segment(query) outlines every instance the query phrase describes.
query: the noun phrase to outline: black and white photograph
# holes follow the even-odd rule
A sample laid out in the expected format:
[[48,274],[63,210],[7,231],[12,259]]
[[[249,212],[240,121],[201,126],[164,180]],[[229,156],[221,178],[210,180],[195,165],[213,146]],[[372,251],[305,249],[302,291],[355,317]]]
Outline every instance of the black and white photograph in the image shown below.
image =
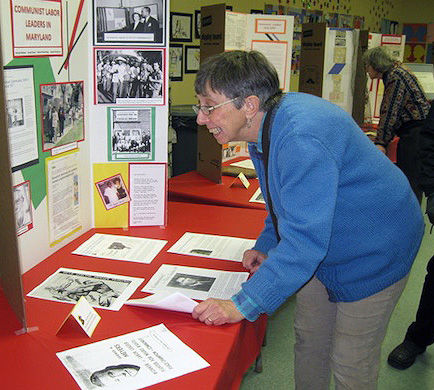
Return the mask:
[[191,14],[175,12],[170,12],[170,41],[177,42],[192,42],[192,23],[193,15]]
[[216,280],[216,278],[189,274],[176,273],[166,286],[194,290],[209,292],[213,284]]
[[169,76],[171,81],[182,81],[183,77],[183,45],[174,43],[170,45],[169,52]]
[[31,196],[30,183],[28,180],[13,187],[14,210],[15,214],[16,228],[17,235],[20,235],[30,230],[33,226],[33,222],[31,204]]
[[6,101],[8,128],[10,129],[15,127],[24,125],[24,116],[23,101],[23,97],[20,98],[10,99]]
[[108,139],[110,142],[108,152],[109,161],[150,161],[154,160],[155,150],[154,143],[155,133],[155,107],[129,107],[123,108],[108,107]]
[[126,276],[71,269],[67,268],[60,268],[32,291],[27,296],[66,303],[76,304],[83,295],[93,308],[101,308],[117,311],[127,301],[144,279]]
[[66,82],[40,85],[41,116],[42,130],[43,151],[47,151],[57,147],[75,142],[84,140],[84,112],[83,89],[83,80],[76,82]]
[[109,210],[116,207],[121,205],[130,201],[130,198],[123,179],[120,173],[111,177],[96,183],[96,187],[106,209]]
[[119,0],[115,2],[112,0],[93,0],[94,24],[94,45],[120,45],[124,46],[141,44],[148,46],[165,46],[166,14],[166,0]]
[[165,88],[164,83],[165,78],[164,49],[119,48],[95,48],[94,55],[95,77],[95,104],[141,104],[164,105],[164,92]]

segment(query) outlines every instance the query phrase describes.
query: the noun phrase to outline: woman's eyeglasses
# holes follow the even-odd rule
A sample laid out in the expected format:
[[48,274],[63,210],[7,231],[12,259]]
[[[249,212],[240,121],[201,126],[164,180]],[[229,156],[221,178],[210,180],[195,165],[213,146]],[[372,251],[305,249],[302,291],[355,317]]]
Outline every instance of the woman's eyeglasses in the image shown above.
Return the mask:
[[197,104],[192,106],[193,109],[196,114],[199,114],[199,110],[200,111],[205,115],[210,115],[212,111],[213,111],[217,108],[232,102],[238,99],[238,97],[234,98],[216,105],[212,106],[202,105]]

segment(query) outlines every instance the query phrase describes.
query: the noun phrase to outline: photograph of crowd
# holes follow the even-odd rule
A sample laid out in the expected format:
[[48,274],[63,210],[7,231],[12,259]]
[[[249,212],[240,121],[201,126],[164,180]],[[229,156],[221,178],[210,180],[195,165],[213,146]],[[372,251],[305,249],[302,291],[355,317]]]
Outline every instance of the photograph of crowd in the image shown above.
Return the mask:
[[121,175],[118,174],[109,178],[108,178],[96,183],[97,188],[100,196],[107,210],[111,209],[125,203],[130,201],[130,198]]
[[84,117],[83,94],[83,81],[77,82],[70,82],[47,84],[41,84],[40,89],[41,108],[43,135],[43,152],[56,147],[83,140],[84,138]]
[[105,104],[109,103],[124,104],[164,104],[163,93],[164,89],[164,85],[163,49],[150,49],[146,50],[132,49],[100,49],[95,49],[95,71],[96,77],[95,100],[96,104]]
[[95,45],[112,45],[116,44],[129,45],[145,44],[148,46],[156,45],[163,46],[165,38],[166,0],[137,0],[133,2],[119,1],[114,5],[113,0],[94,0],[94,41]]
[[109,161],[123,161],[128,160],[145,161],[154,160],[153,138],[154,134],[154,122],[155,108],[109,108],[109,139],[111,139],[111,147],[109,151]]

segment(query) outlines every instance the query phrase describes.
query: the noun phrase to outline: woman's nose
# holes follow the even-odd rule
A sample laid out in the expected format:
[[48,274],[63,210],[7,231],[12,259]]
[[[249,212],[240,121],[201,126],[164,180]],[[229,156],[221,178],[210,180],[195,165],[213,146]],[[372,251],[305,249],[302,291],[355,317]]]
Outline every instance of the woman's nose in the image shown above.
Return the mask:
[[198,125],[204,125],[208,120],[208,116],[203,113],[200,109],[197,115],[196,121]]

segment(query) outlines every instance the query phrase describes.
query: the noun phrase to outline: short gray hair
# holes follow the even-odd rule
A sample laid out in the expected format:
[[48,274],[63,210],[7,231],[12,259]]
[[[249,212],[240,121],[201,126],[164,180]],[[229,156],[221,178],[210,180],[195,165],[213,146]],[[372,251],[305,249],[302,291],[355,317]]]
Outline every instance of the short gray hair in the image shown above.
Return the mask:
[[384,73],[390,70],[394,65],[397,61],[397,59],[393,57],[385,47],[381,46],[369,49],[363,54],[363,61],[366,66],[370,65],[376,72]]
[[260,102],[260,110],[267,111],[275,97],[282,95],[279,86],[279,80],[277,72],[273,65],[268,61],[264,55],[257,51],[247,51],[235,50],[214,55],[206,59],[201,65],[196,77],[195,84],[195,93],[201,95],[205,95],[209,87],[212,91],[224,94],[227,98],[239,98],[233,103],[239,110],[242,106],[245,98],[249,96],[254,95],[258,97]]

